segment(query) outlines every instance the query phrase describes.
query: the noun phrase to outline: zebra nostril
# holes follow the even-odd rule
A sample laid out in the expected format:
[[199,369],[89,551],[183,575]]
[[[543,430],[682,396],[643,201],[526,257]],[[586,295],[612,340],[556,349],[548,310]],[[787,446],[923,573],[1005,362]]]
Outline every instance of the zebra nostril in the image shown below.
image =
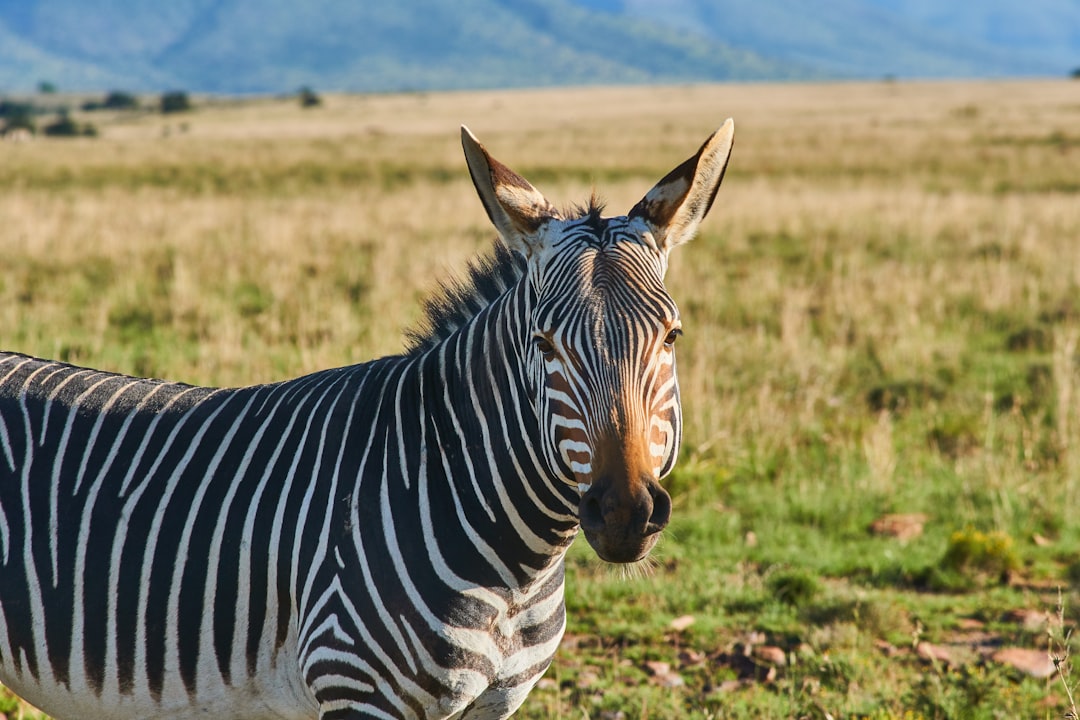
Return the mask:
[[603,513],[599,498],[593,492],[587,492],[582,498],[579,507],[579,520],[583,529],[593,532],[603,531],[604,525]]
[[657,533],[663,530],[670,520],[672,507],[670,495],[661,487],[657,486],[654,488],[650,488],[653,504],[652,511],[645,529],[645,534],[649,535]]

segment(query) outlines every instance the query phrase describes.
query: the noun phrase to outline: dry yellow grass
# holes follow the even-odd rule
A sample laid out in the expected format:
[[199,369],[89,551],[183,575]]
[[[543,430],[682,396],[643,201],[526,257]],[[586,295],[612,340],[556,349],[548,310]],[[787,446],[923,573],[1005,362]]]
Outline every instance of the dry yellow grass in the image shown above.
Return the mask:
[[[734,432],[782,438],[769,424],[809,423],[819,404],[834,396],[851,356],[869,343],[887,368],[925,368],[956,333],[939,322],[951,305],[974,297],[985,311],[1026,309],[1034,315],[1048,302],[1066,302],[1080,281],[1080,207],[1075,194],[1076,137],[1068,134],[1080,118],[1075,82],[812,85],[740,85],[328,97],[324,108],[304,111],[291,102],[263,100],[213,105],[185,116],[97,115],[102,138],[0,146],[0,257],[0,347],[199,383],[232,385],[271,380],[400,350],[402,329],[416,321],[419,297],[488,243],[492,235],[461,160],[456,126],[467,122],[496,155],[531,178],[558,203],[582,202],[595,186],[615,213],[624,211],[728,115],[738,126],[733,166],[700,241],[675,257],[669,286],[691,314],[680,373],[689,396],[711,400],[688,405],[690,447],[710,447]],[[798,399],[772,395],[770,373],[750,408],[740,392],[740,368],[757,360],[799,380]],[[133,309],[150,309],[134,328],[158,332],[156,341],[116,331]],[[788,256],[770,256],[777,237],[786,244]],[[792,274],[792,260],[806,257],[809,269]]]
[[[994,194],[994,184],[1077,180],[1067,131],[1080,117],[1074,82],[811,85],[745,85],[594,89],[327,98],[324,108],[304,111],[291,102],[261,100],[217,105],[184,116],[106,116],[99,139],[1,146],[0,245],[0,346],[133,372],[138,370],[106,330],[115,307],[143,303],[154,273],[169,273],[166,302],[172,319],[184,318],[198,350],[183,357],[154,357],[141,368],[192,382],[231,384],[268,380],[398,350],[401,329],[415,321],[418,297],[487,242],[491,234],[460,157],[456,125],[467,122],[499,157],[528,175],[557,202],[581,202],[595,186],[615,213],[624,211],[668,168],[685,156],[727,115],[739,125],[732,169],[701,242],[676,256],[669,285],[680,299],[715,309],[737,295],[740,305],[772,308],[783,332],[775,358],[807,382],[843,359],[828,336],[808,348],[807,310],[827,320],[832,333],[871,332],[891,364],[919,363],[934,349],[935,316],[949,299],[977,295],[992,309],[1031,305],[1048,292],[1066,293],[1078,280],[1076,231],[1080,223],[1075,193]],[[726,327],[706,314],[691,327],[681,375],[695,396],[716,397],[717,359],[762,352]],[[836,258],[826,286],[791,286],[781,258],[767,259],[747,278],[731,262],[755,253],[756,242],[783,234],[814,256]],[[277,303],[273,312],[239,319],[232,288],[261,287]],[[957,264],[954,257],[990,245],[1024,255],[1038,273],[1018,276],[1008,258]],[[106,288],[76,277],[88,262],[103,259],[114,264],[117,276]],[[711,419],[723,402],[690,407],[703,442],[724,427]],[[876,262],[891,245],[921,262]],[[32,300],[25,302],[27,263],[38,274]],[[70,304],[73,283],[84,282],[77,320]],[[1054,158],[1054,132],[1067,143]]]

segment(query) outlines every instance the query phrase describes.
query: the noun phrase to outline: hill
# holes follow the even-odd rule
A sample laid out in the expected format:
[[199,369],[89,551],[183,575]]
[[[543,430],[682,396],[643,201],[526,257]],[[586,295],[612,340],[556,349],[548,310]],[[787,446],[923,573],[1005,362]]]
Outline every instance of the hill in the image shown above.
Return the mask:
[[752,4],[729,0],[577,0],[583,6],[625,17],[642,19],[736,46],[779,61],[804,66],[831,77],[872,78],[887,75],[902,77],[980,77],[1034,75],[1062,76],[1080,64],[1080,4],[1072,0],[1033,0],[1020,4],[1003,0],[988,0],[975,3],[942,3],[935,0],[830,0],[810,5],[782,0],[758,0]]
[[816,78],[1062,76],[1080,64],[1080,5],[1073,0],[1030,0],[1021,6],[1000,0],[947,5],[926,0],[827,0],[811,5],[780,0],[740,3],[729,0],[420,0],[385,3],[350,3],[339,0],[178,0],[163,5],[131,0],[89,4],[78,0],[22,0],[0,4],[0,92],[25,91],[46,80],[65,90],[118,89],[153,91],[172,88],[221,93],[279,93],[307,85],[326,90],[371,91]]
[[307,84],[321,88],[360,91],[748,79],[809,77],[809,71],[644,19],[593,11],[566,0],[412,0],[396,3],[344,3],[337,0],[314,0],[301,5],[283,0],[186,0],[152,8],[139,0],[122,0],[90,9],[78,0],[30,0],[0,6],[0,37],[15,37],[26,50],[10,60],[0,51],[0,83],[10,89],[24,89],[47,78],[68,89],[99,87],[102,80],[114,80],[131,89],[160,89],[164,84],[214,93],[279,92]]

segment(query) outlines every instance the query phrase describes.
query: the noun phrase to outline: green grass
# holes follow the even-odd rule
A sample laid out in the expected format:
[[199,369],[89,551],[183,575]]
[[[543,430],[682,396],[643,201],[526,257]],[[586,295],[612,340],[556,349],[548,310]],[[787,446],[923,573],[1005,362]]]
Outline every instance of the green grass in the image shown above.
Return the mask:
[[[604,711],[622,710],[626,717],[813,717],[948,718],[1030,717],[1048,696],[1050,709],[1061,691],[1050,682],[1025,677],[977,656],[955,667],[927,663],[912,649],[919,641],[961,647],[976,636],[956,629],[961,620],[976,620],[986,628],[980,642],[1045,648],[1046,636],[1006,621],[1008,610],[1031,607],[1052,612],[1056,603],[1055,584],[1065,588],[1067,623],[1076,624],[1075,598],[1058,551],[1044,552],[1031,542],[1030,522],[1010,523],[1015,537],[999,530],[983,533],[938,515],[925,534],[908,544],[870,534],[868,527],[881,505],[861,494],[851,498],[816,477],[818,471],[786,465],[773,482],[705,466],[679,470],[671,481],[676,490],[676,519],[656,554],[656,567],[645,578],[631,579],[598,564],[586,547],[576,546],[569,563],[568,598],[570,647],[559,654],[548,682],[532,696],[523,717],[600,717]],[[1002,500],[971,492],[960,479],[942,474],[922,504],[926,510],[969,503],[990,507]],[[683,684],[671,689],[647,673],[648,661],[668,662]],[[780,647],[788,661],[770,674],[771,665],[753,656],[754,645]],[[686,614],[695,619],[687,629],[671,630],[671,621]]]

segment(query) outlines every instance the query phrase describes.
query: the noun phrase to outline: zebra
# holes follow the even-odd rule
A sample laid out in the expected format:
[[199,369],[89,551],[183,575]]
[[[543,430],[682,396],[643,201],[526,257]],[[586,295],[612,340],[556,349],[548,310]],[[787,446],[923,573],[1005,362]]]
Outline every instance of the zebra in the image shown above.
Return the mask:
[[644,559],[671,518],[671,499],[659,482],[673,468],[682,435],[673,343],[682,332],[678,309],[663,285],[670,250],[693,236],[715,199],[729,159],[735,126],[729,118],[693,156],[666,175],[625,216],[603,217],[600,202],[560,211],[526,180],[496,160],[464,126],[461,138],[471,179],[498,235],[492,252],[470,264],[466,280],[446,284],[427,305],[427,326],[413,332],[404,353],[272,384],[224,389],[129,377],[11,353],[0,353],[0,682],[56,718],[183,719],[504,718],[515,712],[552,661],[565,629],[564,554],[580,530],[602,560],[621,564]]

